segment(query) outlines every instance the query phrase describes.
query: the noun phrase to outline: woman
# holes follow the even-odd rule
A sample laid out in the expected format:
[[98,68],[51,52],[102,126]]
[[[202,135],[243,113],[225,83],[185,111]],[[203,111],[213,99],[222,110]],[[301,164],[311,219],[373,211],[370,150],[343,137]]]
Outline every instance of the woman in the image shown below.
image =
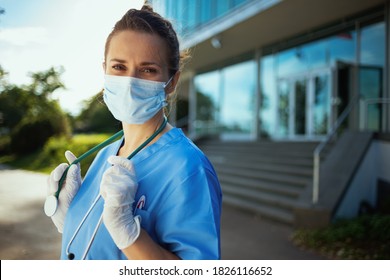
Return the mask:
[[[71,165],[67,174],[59,196],[58,209],[52,217],[54,223],[63,235],[61,259],[220,259],[220,234],[221,190],[215,171],[206,157],[180,130],[166,123],[164,108],[167,99],[172,95],[179,80],[181,60],[177,36],[170,23],[152,10],[150,6],[144,5],[140,10],[130,9],[115,26],[106,40],[104,68],[105,75],[104,100],[114,117],[123,122],[124,138],[100,150],[81,184],[80,165]],[[57,191],[60,178],[69,164],[64,163],[58,166],[51,174],[49,180],[49,195]],[[68,150],[65,155],[70,164],[77,158]],[[147,138],[151,141],[145,148],[140,147]],[[126,158],[133,153],[131,160]]]

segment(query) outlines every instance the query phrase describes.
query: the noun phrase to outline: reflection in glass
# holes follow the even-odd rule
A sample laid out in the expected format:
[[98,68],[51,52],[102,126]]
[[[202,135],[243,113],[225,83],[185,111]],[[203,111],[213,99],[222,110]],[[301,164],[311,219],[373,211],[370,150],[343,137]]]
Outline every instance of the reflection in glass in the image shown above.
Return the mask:
[[197,8],[196,1],[187,1],[187,17],[185,27],[186,25],[185,29],[194,29],[198,22],[197,21]]
[[[287,136],[291,133],[295,135],[304,135],[308,134],[319,135],[326,135],[328,131],[329,120],[330,116],[330,91],[332,87],[329,75],[313,75],[313,73],[337,67],[341,62],[349,64],[355,63],[356,53],[356,32],[353,30],[345,30],[343,32],[312,42],[288,49],[272,55],[266,56],[261,60],[262,78],[261,76],[262,97],[265,101],[266,107],[262,104],[260,113],[261,121],[261,131],[267,131],[271,137],[277,135]],[[310,112],[307,111],[306,104],[308,100],[309,93],[306,89],[308,78],[313,85],[310,94],[313,105]],[[290,101],[295,104],[288,104],[289,101],[287,93],[294,91],[293,99]],[[272,121],[274,114],[271,112],[277,112],[277,124]],[[273,102],[275,96],[278,96],[277,108],[272,106],[277,102]],[[287,81],[291,82],[291,88],[288,88]],[[294,106],[289,114],[289,106]],[[289,133],[289,124],[291,124],[291,130]],[[278,130],[275,135],[274,128]]]
[[247,61],[224,68],[223,73],[223,96],[221,99],[221,121],[226,131],[244,133],[249,134],[251,131],[253,126],[255,99],[255,90],[256,66],[254,61]]
[[288,126],[289,118],[289,98],[290,86],[287,80],[280,80],[278,87],[278,130],[277,134],[280,136],[287,136],[289,131],[289,124]]
[[212,134],[217,132],[218,122],[219,98],[219,94],[220,76],[218,71],[214,71],[208,73],[197,75],[194,80],[195,87],[196,91],[196,119],[197,121],[195,126],[198,132],[202,133],[206,131]]
[[243,134],[250,134],[253,128],[255,99],[255,81],[256,65],[254,61],[246,61],[220,70],[197,75],[194,80],[197,97],[196,115],[198,131],[206,128],[208,132],[231,132]]
[[213,8],[214,8],[212,1],[206,0],[200,0],[200,4],[199,6],[201,10],[200,11],[200,23],[198,24],[204,24],[211,20],[213,18],[212,13],[214,12]]
[[306,90],[306,79],[302,79],[304,80],[299,80],[295,81],[294,85],[295,89],[295,113],[294,111],[295,117],[295,131],[294,131],[296,135],[304,135],[306,132],[306,95],[307,97]]
[[[380,98],[382,95],[382,67],[365,67],[361,66],[359,70],[360,84],[360,95],[363,100],[376,99]],[[381,127],[381,116],[382,112],[380,104],[369,104],[365,109],[364,122],[365,128],[374,131],[379,131]]]
[[313,120],[313,131],[315,135],[323,135],[327,134],[328,129],[329,113],[329,75],[319,75],[314,78],[314,97]]
[[294,75],[301,73],[306,73],[314,69],[331,67],[335,65],[337,61],[351,62],[355,62],[355,32],[344,32],[337,35],[306,44],[280,52],[277,56],[278,77],[284,77]]
[[216,5],[217,5],[216,7],[217,17],[222,16],[229,11],[230,8],[229,1],[216,1]]
[[[359,81],[360,95],[363,100],[382,98],[383,76],[383,69],[385,61],[385,24],[381,22],[363,28],[361,34],[361,51],[360,55],[361,65],[359,68]],[[371,104],[364,108],[365,115],[363,115],[363,127],[372,131],[381,131],[382,113],[383,115],[381,104],[377,103],[378,104]]]
[[368,26],[363,28],[361,32],[361,46],[360,59],[360,63],[364,65],[379,66],[383,67],[385,62],[385,24],[382,22],[376,24]]
[[262,137],[267,137],[274,134],[274,132],[276,125],[277,100],[276,87],[276,80],[274,75],[275,61],[275,55],[270,55],[262,58],[261,63],[261,72],[260,83],[261,87],[260,110],[259,114],[260,116],[260,132]]

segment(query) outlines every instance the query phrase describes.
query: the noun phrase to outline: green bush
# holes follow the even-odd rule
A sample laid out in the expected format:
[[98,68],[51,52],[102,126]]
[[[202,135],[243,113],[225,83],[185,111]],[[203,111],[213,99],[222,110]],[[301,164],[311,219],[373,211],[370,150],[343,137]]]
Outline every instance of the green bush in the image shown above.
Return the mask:
[[12,151],[10,149],[11,137],[9,135],[1,135],[0,138],[0,155],[3,155],[8,154]]
[[[76,135],[72,138],[62,137],[51,137],[44,146],[44,148],[25,156],[17,156],[13,155],[0,157],[0,163],[7,164],[19,168],[34,171],[49,173],[58,165],[63,162],[67,162],[64,154],[66,150],[70,150],[78,157],[110,137],[112,134],[82,134],[80,135]],[[81,169],[82,175],[83,177],[98,152],[94,153],[81,162]]]
[[294,233],[293,240],[295,244],[306,249],[313,250],[330,258],[343,259],[390,259],[390,215],[377,214],[373,215],[365,215],[349,220],[340,220],[326,228],[314,230],[299,230]]
[[[60,76],[63,72],[62,68],[56,69],[52,67],[47,71],[31,73],[32,82],[28,85],[17,86],[10,84],[5,80],[2,81],[0,95],[0,107],[1,119],[0,132],[10,137],[12,141],[1,141],[0,154],[16,155],[17,156],[29,154],[41,149],[49,138],[54,135],[70,135],[70,126],[68,118],[61,108],[58,101],[52,98],[52,94],[58,89],[65,88],[60,80]],[[0,78],[4,78],[5,72],[0,68]]]
[[[67,162],[64,155],[66,150],[69,150],[73,153],[78,157],[105,140],[112,135],[106,134],[80,134],[82,135],[77,135],[70,139],[63,137],[51,137],[44,147],[42,151],[36,159],[37,163],[41,165],[40,168],[45,171],[49,171],[56,167],[59,164],[63,162]],[[84,176],[90,165],[98,152],[94,153],[81,162],[81,167],[82,175]]]
[[56,125],[49,119],[39,119],[37,120],[31,120],[22,122],[17,125],[11,134],[11,151],[16,154],[20,155],[32,153],[38,149],[43,147],[47,140],[52,136],[61,132],[56,129]]

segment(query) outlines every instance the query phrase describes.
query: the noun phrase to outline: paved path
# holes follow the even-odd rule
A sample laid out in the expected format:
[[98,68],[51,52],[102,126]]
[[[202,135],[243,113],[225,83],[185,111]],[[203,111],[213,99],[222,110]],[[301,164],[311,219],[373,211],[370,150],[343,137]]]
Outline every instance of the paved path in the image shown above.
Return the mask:
[[[43,205],[46,194],[46,181],[48,176],[44,174],[18,170],[12,170],[0,165],[0,259],[14,259],[18,260],[27,259],[49,260],[59,258],[61,242],[61,237],[49,218],[43,213]],[[294,246],[289,239],[294,230],[288,226],[262,219],[255,215],[224,205],[221,224],[222,254],[223,259],[251,260],[264,259],[277,260],[284,259],[288,260],[299,259],[321,259],[314,254],[302,251]]]
[[46,187],[47,175],[43,174],[20,170],[10,170],[3,166],[0,166],[0,259],[59,259],[61,237],[49,218],[47,218],[43,212],[43,205],[46,194]]

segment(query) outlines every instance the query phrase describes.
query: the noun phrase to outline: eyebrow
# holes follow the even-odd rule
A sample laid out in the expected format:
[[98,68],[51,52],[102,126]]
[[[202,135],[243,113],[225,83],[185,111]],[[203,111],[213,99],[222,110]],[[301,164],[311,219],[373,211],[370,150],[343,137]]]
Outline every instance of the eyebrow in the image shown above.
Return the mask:
[[156,66],[160,68],[161,68],[161,65],[155,62],[143,62],[139,65],[144,66]]
[[[161,65],[155,62],[150,62],[146,61],[139,64],[142,66],[156,66],[161,68]],[[110,62],[116,62],[126,64],[127,62],[126,60],[115,58],[111,59],[110,58]]]
[[112,59],[110,59],[110,63],[111,62],[126,63],[128,61],[124,60],[115,58]]

